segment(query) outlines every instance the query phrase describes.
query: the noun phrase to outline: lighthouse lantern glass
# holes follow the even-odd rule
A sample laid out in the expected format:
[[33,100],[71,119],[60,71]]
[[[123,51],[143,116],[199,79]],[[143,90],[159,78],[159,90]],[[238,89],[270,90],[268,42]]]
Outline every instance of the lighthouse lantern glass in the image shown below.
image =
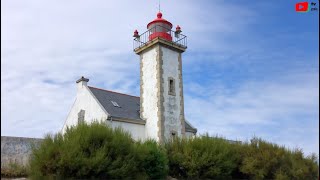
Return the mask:
[[172,37],[170,33],[171,32],[171,28],[168,24],[159,22],[158,22],[151,24],[148,29],[149,29],[150,33],[149,40],[152,40],[158,37],[169,41],[172,41]]

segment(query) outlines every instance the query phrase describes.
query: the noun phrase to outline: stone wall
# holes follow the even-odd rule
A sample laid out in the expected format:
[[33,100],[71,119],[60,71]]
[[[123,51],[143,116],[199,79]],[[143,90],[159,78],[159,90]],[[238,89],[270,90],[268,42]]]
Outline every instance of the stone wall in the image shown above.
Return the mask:
[[141,75],[140,80],[142,84],[140,91],[140,104],[141,108],[140,112],[143,120],[147,120],[145,126],[145,138],[155,139],[153,140],[159,141],[160,139],[158,135],[160,128],[158,125],[159,120],[158,113],[162,110],[158,106],[159,97],[158,92],[160,92],[158,85],[158,81],[157,77],[159,62],[157,62],[158,51],[158,46],[154,46],[154,47],[150,49],[142,54],[140,59]]
[[28,162],[31,152],[31,148],[32,144],[33,144],[37,146],[41,143],[42,139],[36,138],[16,137],[5,136],[1,136],[1,168],[5,167],[11,163],[16,163],[19,165],[25,166]]
[[[186,132],[182,132],[184,122],[182,124],[180,120],[184,121],[183,106],[184,106],[181,101],[182,95],[182,91],[180,86],[181,80],[182,80],[180,76],[182,73],[179,67],[179,53],[171,49],[165,47],[161,47],[163,54],[162,60],[163,62],[162,66],[163,72],[162,76],[163,82],[162,81],[163,92],[162,97],[163,95],[163,105],[164,127],[163,134],[165,139],[167,140],[172,138],[172,133],[175,133],[175,135],[180,137]],[[174,92],[172,93],[169,92],[169,80],[171,79],[173,80],[174,88],[173,87]]]

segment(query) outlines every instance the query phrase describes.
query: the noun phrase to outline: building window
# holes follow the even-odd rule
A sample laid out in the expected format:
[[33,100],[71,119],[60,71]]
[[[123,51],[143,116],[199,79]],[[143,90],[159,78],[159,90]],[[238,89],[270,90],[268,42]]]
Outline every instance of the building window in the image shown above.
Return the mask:
[[84,121],[85,114],[85,110],[83,110],[81,109],[78,114],[78,124],[85,122]]
[[114,107],[119,107],[120,109],[120,107],[117,102],[113,101],[110,102],[112,103]]
[[168,79],[168,94],[171,95],[175,96],[175,82],[174,78],[170,77]]
[[177,132],[174,130],[172,130],[171,133],[171,138],[172,140],[177,137]]

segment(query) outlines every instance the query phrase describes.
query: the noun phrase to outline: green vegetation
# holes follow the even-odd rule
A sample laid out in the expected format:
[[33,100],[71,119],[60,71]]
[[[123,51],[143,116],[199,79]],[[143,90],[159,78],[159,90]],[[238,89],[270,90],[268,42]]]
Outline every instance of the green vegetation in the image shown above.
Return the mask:
[[235,150],[234,145],[221,138],[212,138],[208,136],[198,137],[200,138],[186,139],[180,139],[176,138],[171,142],[166,143],[166,148],[168,152],[169,162],[170,175],[174,177],[180,178],[203,179],[211,178],[220,179],[230,179],[232,174],[238,166],[236,162],[239,162],[240,158]]
[[318,175],[318,165],[316,162],[317,157],[313,155],[309,157],[304,157],[301,150],[290,150],[254,137],[250,142],[231,142],[219,137],[210,137],[207,135],[189,139],[182,139],[176,138],[162,145],[157,144],[155,141],[135,142],[128,133],[124,132],[120,129],[113,129],[104,124],[96,122],[91,124],[81,124],[75,127],[69,128],[64,135],[58,134],[51,136],[47,136],[39,147],[33,149],[33,153],[31,157],[29,173],[30,177],[49,177],[67,179],[65,178],[87,179],[91,178],[106,179],[165,179],[168,175],[180,179],[317,179]]
[[243,144],[244,148],[241,153],[242,157],[242,163],[241,161],[240,171],[245,174],[254,179],[288,179],[292,180],[297,179],[317,179],[318,175],[318,169],[317,158],[315,154],[305,158],[303,154],[302,150],[298,149],[294,150],[290,150],[272,143],[267,142],[258,138],[253,138],[250,143]]
[[250,143],[246,142],[230,142],[224,139],[217,137],[210,137],[207,135],[201,137],[197,137],[192,139],[175,139],[165,145],[168,152],[170,175],[174,177],[185,179],[280,179],[298,179],[317,179],[318,175],[318,165],[316,161],[317,157],[314,155],[304,158],[301,150],[295,150],[293,151],[265,141],[258,138],[253,138]]
[[167,176],[168,172],[168,160],[165,149],[159,145],[154,141],[149,140],[143,143],[139,142],[136,143],[137,151],[136,155],[138,156],[138,160],[137,164],[142,168],[142,172],[146,173],[148,178],[153,179],[163,179]]
[[11,177],[9,178],[18,177],[23,177],[27,176],[27,169],[25,167],[21,166],[16,163],[12,163],[10,164],[6,167],[1,168],[1,177]]
[[158,146],[156,142],[150,141],[134,143],[129,134],[118,128],[113,129],[103,124],[96,122],[89,125],[84,123],[77,126],[69,128],[64,135],[58,134],[54,136],[47,136],[44,140],[39,148],[34,148],[30,163],[30,173],[31,177],[41,177],[45,176],[63,178],[88,178],[111,179],[122,179],[135,178],[140,179],[155,178],[165,178],[167,170],[167,163],[166,154],[164,150]]

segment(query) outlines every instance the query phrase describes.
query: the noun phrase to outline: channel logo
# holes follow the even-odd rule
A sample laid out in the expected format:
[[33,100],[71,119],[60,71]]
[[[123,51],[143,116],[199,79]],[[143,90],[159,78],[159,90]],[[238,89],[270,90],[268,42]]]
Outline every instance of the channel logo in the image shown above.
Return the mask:
[[309,5],[309,3],[307,2],[298,2],[300,3],[296,3],[295,8],[296,12],[308,12],[310,8]]
[[295,8],[296,12],[307,12],[311,10],[312,11],[316,11],[319,9],[316,6],[317,3],[315,2],[309,2],[311,3],[305,2],[298,2],[297,4],[296,2]]

